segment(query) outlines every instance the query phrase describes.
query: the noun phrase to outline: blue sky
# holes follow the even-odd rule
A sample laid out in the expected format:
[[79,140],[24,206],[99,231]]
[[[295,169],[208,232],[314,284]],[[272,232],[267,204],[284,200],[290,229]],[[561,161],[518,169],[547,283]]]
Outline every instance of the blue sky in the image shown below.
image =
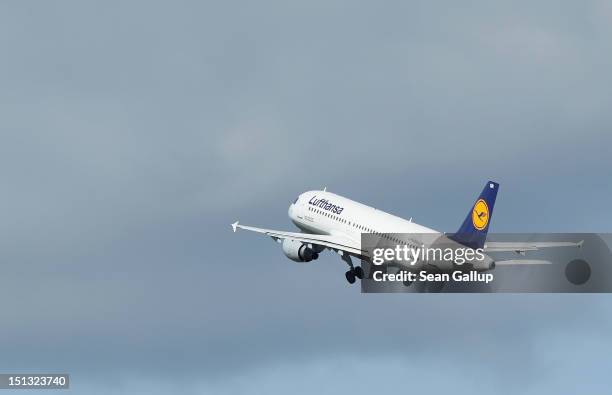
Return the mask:
[[276,244],[256,235],[230,232],[232,221],[290,230],[286,207],[300,192],[322,187],[443,231],[455,231],[486,179],[501,182],[492,232],[609,232],[611,114],[612,6],[606,1],[564,2],[345,2],[121,2],[62,1],[50,3],[4,2],[0,8],[0,134],[0,172],[4,187],[0,195],[2,270],[0,292],[3,316],[0,332],[1,372],[58,371],[71,373],[73,392],[87,394],[177,393],[195,394],[384,392],[429,389],[435,392],[538,394],[603,393],[609,386],[603,372],[612,350],[609,296],[601,295],[363,295],[344,281],[344,263],[329,253],[313,264],[297,264],[286,259]]

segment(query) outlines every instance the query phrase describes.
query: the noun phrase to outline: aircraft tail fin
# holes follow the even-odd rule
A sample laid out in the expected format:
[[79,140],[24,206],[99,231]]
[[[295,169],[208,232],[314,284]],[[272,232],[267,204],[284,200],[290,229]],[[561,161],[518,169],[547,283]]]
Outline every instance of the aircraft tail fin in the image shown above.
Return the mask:
[[485,243],[499,186],[497,182],[488,181],[475,203],[472,206],[459,230],[455,234],[448,236],[452,239],[466,246],[474,249],[483,248]]

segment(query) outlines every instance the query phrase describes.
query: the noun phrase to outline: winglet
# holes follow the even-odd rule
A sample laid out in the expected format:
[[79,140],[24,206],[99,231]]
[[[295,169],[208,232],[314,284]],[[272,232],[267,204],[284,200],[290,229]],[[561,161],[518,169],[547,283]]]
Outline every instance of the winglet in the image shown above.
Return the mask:
[[233,231],[234,232],[238,231],[237,230],[237,226],[238,228],[239,221],[234,222],[236,223],[231,224]]
[[578,244],[577,242],[577,246],[578,248],[582,248],[583,244],[584,244],[584,240],[581,240]]

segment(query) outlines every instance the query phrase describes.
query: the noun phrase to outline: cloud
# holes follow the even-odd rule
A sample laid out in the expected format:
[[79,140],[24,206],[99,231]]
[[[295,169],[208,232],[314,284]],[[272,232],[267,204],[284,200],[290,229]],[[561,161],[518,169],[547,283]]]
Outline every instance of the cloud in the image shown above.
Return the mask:
[[[608,231],[609,164],[609,32],[604,3],[470,4],[461,7],[420,2],[369,5],[341,2],[230,4],[178,3],[171,6],[133,2],[119,7],[81,2],[31,6],[4,5],[0,17],[2,64],[0,171],[4,185],[0,199],[2,271],[0,290],[5,322],[1,329],[2,370],[65,370],[73,374],[74,387],[97,393],[173,390],[163,371],[184,377],[183,393],[241,393],[251,381],[272,392],[351,389],[394,388],[407,371],[431,381],[445,373],[472,392],[505,386],[526,393],[561,387],[558,371],[538,377],[564,342],[584,366],[594,366],[609,345],[602,333],[608,327],[606,298],[570,296],[363,296],[343,282],[344,265],[332,254],[309,266],[286,261],[277,245],[262,237],[229,231],[235,218],[257,225],[288,229],[286,206],[301,191],[323,187],[443,231],[456,229],[481,184],[492,177],[503,184],[495,219],[496,231]],[[508,372],[517,371],[530,383],[527,389],[513,387]],[[592,339],[584,351],[577,350],[577,337]],[[114,386],[101,379],[112,371],[120,384]],[[538,207],[536,220],[524,208]],[[372,369],[372,380],[357,380]],[[381,375],[392,378],[383,384],[374,379]]]

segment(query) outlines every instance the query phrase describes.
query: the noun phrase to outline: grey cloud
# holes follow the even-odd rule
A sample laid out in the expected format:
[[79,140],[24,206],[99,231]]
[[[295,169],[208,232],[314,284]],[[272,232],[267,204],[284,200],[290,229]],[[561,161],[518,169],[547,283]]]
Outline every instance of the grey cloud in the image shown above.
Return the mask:
[[[458,376],[457,381],[472,392],[508,384],[513,392],[560,392],[573,375],[538,375],[552,361],[564,359],[555,352],[565,343],[586,369],[603,361],[600,350],[609,350],[606,297],[508,296],[373,297],[361,295],[343,282],[343,264],[331,254],[312,266],[289,263],[271,241],[247,233],[232,234],[228,224],[236,220],[288,230],[287,205],[302,190],[324,187],[442,230],[455,230],[481,184],[491,177],[503,184],[494,222],[497,231],[608,231],[610,116],[610,10],[605,2],[565,3],[434,4],[425,2],[365,4],[351,2],[267,3],[127,3],[119,5],[78,2],[30,5],[4,4],[1,19],[0,166],[4,189],[0,196],[2,268],[0,291],[5,319],[1,331],[2,370],[71,370],[76,388],[92,393],[172,390],[168,381],[150,378],[167,370],[185,378],[184,393],[246,393],[249,381],[278,393],[300,379],[305,391],[314,390],[299,373],[315,377],[331,391],[346,382],[343,374],[331,375],[326,371],[349,364],[359,374],[400,376],[407,371],[434,380],[438,362],[447,372],[460,363],[487,376],[482,388]],[[529,382],[526,388],[514,388],[505,372],[515,370]],[[102,384],[103,372],[115,372],[120,385]],[[578,337],[592,339],[584,350],[579,349]],[[363,388],[370,389],[374,379],[364,379]],[[569,359],[554,366],[575,367]],[[526,208],[538,207],[537,220]],[[372,333],[382,333],[373,344]]]

